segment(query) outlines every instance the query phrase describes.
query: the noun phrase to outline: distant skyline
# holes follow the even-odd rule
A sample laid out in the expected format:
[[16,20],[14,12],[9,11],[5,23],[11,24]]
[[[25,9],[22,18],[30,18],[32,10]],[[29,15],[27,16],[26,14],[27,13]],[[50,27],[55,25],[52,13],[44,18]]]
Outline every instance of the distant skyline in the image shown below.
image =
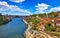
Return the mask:
[[47,13],[54,11],[55,12],[60,11],[60,0],[0,0],[0,13],[4,14],[5,16],[5,14],[12,15],[29,15],[34,14]]

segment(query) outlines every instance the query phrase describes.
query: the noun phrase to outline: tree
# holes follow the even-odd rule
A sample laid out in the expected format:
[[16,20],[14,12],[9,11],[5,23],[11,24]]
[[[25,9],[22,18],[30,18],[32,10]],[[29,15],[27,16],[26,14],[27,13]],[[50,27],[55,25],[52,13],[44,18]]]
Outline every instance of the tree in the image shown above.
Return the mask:
[[45,26],[45,30],[48,31],[55,31],[55,28],[50,24],[52,23],[47,23]]
[[34,19],[33,24],[34,22],[34,26],[35,25],[39,22],[38,19]]

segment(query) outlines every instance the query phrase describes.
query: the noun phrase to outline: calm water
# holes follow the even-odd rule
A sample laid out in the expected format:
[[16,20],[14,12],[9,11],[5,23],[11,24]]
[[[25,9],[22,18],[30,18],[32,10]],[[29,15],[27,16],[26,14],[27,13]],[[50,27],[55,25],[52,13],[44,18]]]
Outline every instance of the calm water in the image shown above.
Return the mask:
[[0,26],[0,38],[24,38],[23,34],[26,29],[25,23],[22,21],[22,18],[13,18],[15,19],[11,19],[13,20],[11,21],[7,24],[3,26]]

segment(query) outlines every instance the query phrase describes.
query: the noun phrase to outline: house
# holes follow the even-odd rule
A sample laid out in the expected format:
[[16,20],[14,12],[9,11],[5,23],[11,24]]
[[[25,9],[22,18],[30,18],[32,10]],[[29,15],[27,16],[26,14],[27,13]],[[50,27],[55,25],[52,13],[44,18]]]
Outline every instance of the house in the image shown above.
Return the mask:
[[56,22],[56,27],[57,31],[59,31],[60,33],[60,20]]
[[56,26],[60,26],[60,22],[59,20],[56,24]]

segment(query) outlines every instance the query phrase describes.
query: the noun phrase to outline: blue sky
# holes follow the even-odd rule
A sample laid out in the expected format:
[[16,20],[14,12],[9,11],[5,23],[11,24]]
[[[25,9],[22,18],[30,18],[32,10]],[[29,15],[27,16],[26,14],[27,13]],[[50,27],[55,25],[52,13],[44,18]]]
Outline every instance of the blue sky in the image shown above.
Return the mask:
[[0,0],[0,13],[4,14],[15,15],[26,15],[35,14],[46,13],[54,11],[54,12],[59,11],[60,11],[60,0]]

